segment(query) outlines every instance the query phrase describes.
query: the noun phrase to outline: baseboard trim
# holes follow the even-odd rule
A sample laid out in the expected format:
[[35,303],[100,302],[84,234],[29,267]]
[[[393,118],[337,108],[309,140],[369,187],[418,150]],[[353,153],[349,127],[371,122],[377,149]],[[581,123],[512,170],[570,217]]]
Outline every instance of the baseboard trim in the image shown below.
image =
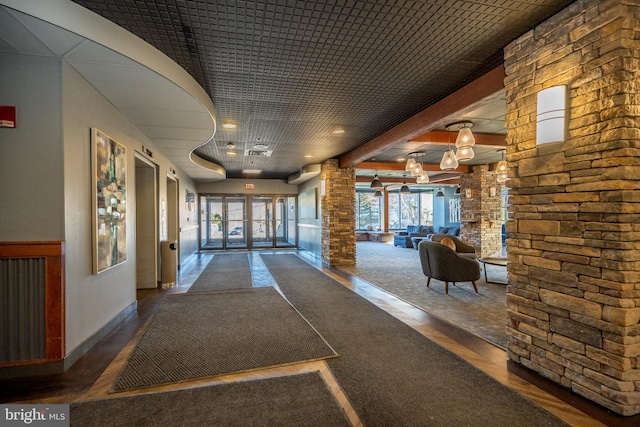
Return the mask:
[[67,355],[64,360],[64,371],[68,369],[79,359],[121,323],[126,318],[137,310],[137,300],[136,300],[123,310],[102,328]]
[[64,372],[68,369],[79,359],[114,329],[126,318],[133,313],[137,311],[137,301],[134,301],[117,315],[102,328],[67,355],[64,360],[55,362],[8,367],[0,369],[0,380],[44,375],[59,374]]

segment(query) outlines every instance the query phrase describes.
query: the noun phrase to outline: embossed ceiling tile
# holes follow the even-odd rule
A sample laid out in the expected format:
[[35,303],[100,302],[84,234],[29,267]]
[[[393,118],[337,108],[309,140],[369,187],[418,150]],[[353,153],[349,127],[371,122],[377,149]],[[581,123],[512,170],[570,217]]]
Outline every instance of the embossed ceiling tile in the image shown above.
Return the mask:
[[[102,15],[151,43],[189,71],[209,93],[216,107],[219,123],[229,118],[238,124],[238,131],[216,135],[216,142],[198,149],[198,154],[209,160],[220,162],[234,175],[247,160],[225,156],[226,141],[241,146],[260,138],[270,142],[273,156],[259,160],[267,175],[281,177],[310,162],[303,154],[313,151],[317,162],[342,154],[376,137],[501,63],[503,46],[571,2],[567,0],[469,0],[395,1],[308,1],[156,0],[75,0],[80,4]],[[339,139],[326,137],[337,126],[343,126],[348,132]]]

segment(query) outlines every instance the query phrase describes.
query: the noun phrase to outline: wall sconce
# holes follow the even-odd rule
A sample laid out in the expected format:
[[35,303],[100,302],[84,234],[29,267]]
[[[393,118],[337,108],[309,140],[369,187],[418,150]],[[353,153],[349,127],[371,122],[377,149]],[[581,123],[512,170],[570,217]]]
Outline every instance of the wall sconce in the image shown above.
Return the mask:
[[505,159],[504,158],[504,154],[506,150],[498,150],[502,152],[502,157],[501,161],[499,161],[496,167],[497,177],[497,182],[500,184],[504,184],[508,179],[507,167],[507,163]]
[[561,85],[545,89],[539,92],[537,96],[537,115],[536,138],[536,144],[539,145],[547,143],[565,141],[566,125],[566,85]]
[[378,191],[375,191],[374,196],[375,197],[377,198],[381,198],[382,196],[382,192],[380,190],[376,190]]
[[445,195],[442,188],[439,188],[435,196],[437,198],[445,198]]
[[455,190],[454,192],[454,196],[460,196],[461,194],[461,189],[460,185],[458,185]]
[[492,186],[490,187],[489,188],[489,196],[491,197],[495,197],[496,195],[496,187]]
[[466,188],[468,189],[465,189],[465,197],[468,199],[472,198],[472,190],[470,188]]

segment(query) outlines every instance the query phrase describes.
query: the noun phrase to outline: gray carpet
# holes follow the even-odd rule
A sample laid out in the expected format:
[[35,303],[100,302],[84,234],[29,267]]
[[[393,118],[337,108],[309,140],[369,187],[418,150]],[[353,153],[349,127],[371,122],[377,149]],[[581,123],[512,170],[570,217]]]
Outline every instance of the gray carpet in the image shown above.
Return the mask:
[[160,306],[151,323],[127,361],[113,387],[112,391],[121,391],[259,369],[268,367],[337,356],[335,352],[299,313],[273,288],[246,289],[173,295],[168,296]]
[[[414,305],[431,314],[483,338],[505,349],[507,344],[506,329],[506,285],[485,282],[483,271],[481,280],[477,282],[479,292],[476,294],[470,282],[457,283],[456,286],[449,286],[449,295],[445,294],[445,283],[432,278],[429,289],[425,286],[427,279],[422,272],[418,251],[375,242],[357,242],[357,258],[355,267],[339,267],[344,271],[354,275]],[[487,265],[488,280],[506,283],[506,267]]]
[[318,373],[306,374],[180,390],[176,391],[72,403],[70,409],[70,425],[83,427],[134,426],[271,426],[350,426],[349,421]]
[[216,254],[205,268],[198,278],[189,289],[188,292],[197,292],[217,290],[247,288],[252,288],[252,280],[247,253],[234,253],[230,254]]
[[375,306],[294,255],[265,255],[263,259],[279,287],[288,299],[317,329],[341,356],[327,361],[338,382],[347,395],[365,425],[370,426],[558,426],[566,424],[530,401],[494,380],[460,358],[440,347],[400,321]]

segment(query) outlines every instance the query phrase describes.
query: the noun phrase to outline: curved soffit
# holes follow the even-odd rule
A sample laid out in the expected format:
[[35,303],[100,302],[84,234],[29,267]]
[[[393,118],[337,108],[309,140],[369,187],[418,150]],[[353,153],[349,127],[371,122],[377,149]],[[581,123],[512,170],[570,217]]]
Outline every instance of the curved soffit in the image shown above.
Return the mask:
[[226,178],[226,171],[222,166],[203,160],[193,153],[194,149],[212,140],[216,129],[214,104],[207,93],[187,72],[171,59],[143,40],[96,14],[68,0],[0,0],[0,4],[10,9],[0,10],[0,38],[5,49],[12,52],[62,57],[146,135],[158,145],[173,162],[194,180],[209,181],[218,181]]

